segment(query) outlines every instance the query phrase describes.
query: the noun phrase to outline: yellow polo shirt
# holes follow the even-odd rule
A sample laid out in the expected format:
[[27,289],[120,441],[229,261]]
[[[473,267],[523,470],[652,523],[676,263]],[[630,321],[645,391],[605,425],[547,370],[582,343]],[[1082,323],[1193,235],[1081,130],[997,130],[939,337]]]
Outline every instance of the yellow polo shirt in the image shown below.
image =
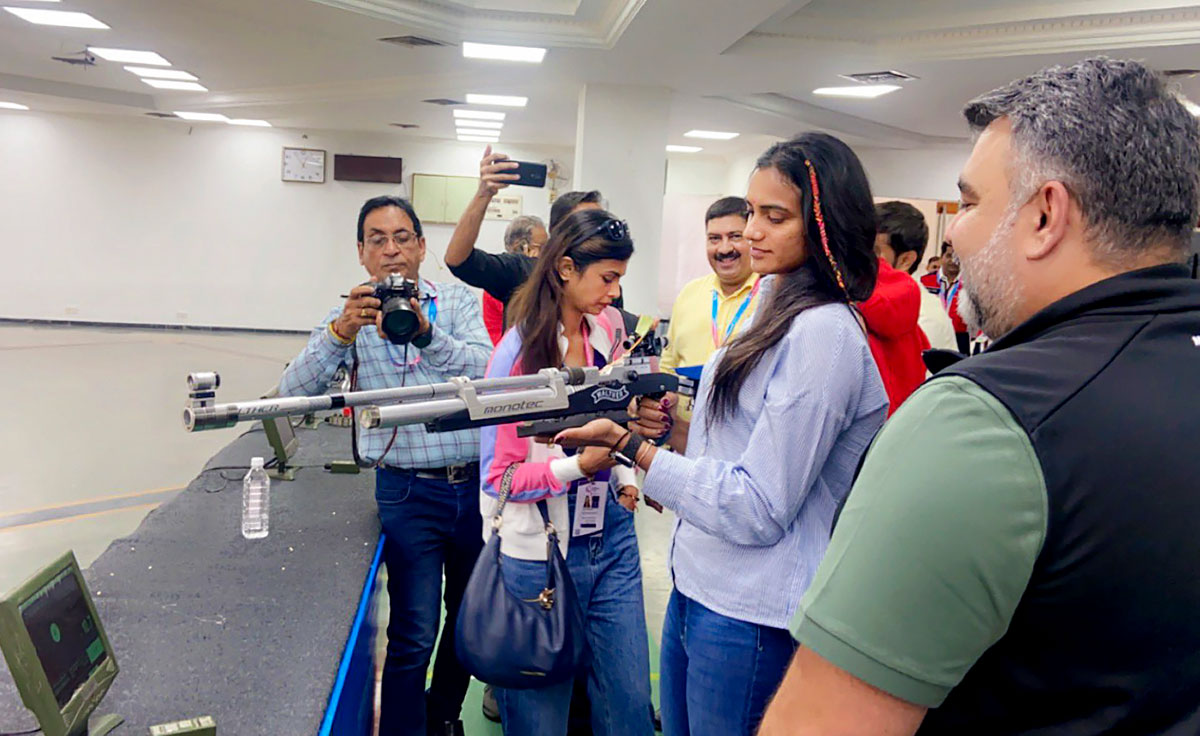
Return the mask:
[[[727,332],[738,310],[751,294],[760,277],[752,273],[745,283],[731,296],[723,295],[716,274],[710,274],[687,283],[679,294],[673,308],[668,329],[668,344],[664,350],[660,363],[663,369],[672,372],[678,367],[704,365],[717,348],[713,340],[712,301],[714,290],[717,295],[717,333],[722,346],[751,322],[760,297],[756,292],[727,338]],[[679,408],[678,417],[686,421],[691,421],[691,401],[684,401]]]

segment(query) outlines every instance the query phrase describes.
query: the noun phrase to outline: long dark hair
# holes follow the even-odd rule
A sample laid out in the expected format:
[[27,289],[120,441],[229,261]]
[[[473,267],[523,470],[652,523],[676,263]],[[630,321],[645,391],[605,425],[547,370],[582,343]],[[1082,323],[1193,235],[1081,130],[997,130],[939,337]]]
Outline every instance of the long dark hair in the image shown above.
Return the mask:
[[624,237],[613,239],[605,226],[617,219],[605,210],[588,209],[572,213],[554,227],[548,243],[542,248],[531,275],[509,301],[509,318],[520,332],[523,344],[520,359],[523,373],[534,373],[543,368],[561,366],[564,358],[559,349],[558,330],[564,293],[564,283],[558,271],[558,262],[565,256],[571,258],[579,274],[599,260],[627,261],[633,253],[634,245],[623,225],[616,230],[624,233]]
[[[756,169],[775,168],[793,184],[800,196],[806,259],[795,271],[776,275],[773,289],[751,329],[744,330],[731,343],[717,366],[711,386],[708,420],[733,415],[742,386],[764,354],[784,338],[796,316],[807,309],[829,303],[848,303],[866,300],[873,291],[878,268],[874,251],[875,209],[867,177],[857,156],[843,141],[823,133],[806,133],[771,147],[757,160]],[[825,251],[816,212],[811,174],[816,173],[819,205],[830,253]]]

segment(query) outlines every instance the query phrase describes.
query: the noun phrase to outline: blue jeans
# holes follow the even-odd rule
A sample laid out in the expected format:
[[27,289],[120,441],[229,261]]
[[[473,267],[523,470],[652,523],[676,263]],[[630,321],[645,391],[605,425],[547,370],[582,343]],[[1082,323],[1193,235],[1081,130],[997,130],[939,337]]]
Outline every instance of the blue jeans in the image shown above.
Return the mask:
[[470,678],[456,657],[453,632],[463,592],[482,546],[482,523],[478,505],[479,469],[475,463],[469,477],[458,483],[416,477],[413,471],[379,468],[376,477],[376,499],[385,536],[383,558],[387,567],[390,608],[387,651],[382,678],[380,736],[426,736],[426,675],[439,628],[439,596],[446,608],[444,631],[438,650],[428,697],[429,720],[435,723],[458,720]]
[[796,646],[788,631],[737,620],[719,614],[675,591],[671,595],[665,619],[661,651],[661,683],[660,693],[664,736],[751,736],[757,729],[770,698],[782,680]]
[[[566,561],[582,607],[593,660],[588,682],[594,736],[653,736],[647,629],[645,623],[640,562],[632,514],[619,505],[611,491],[605,507],[605,528],[600,534],[571,539]],[[510,736],[564,736],[567,732],[573,681],[569,681],[545,688],[525,690],[496,689],[505,731]],[[507,591],[518,598],[534,598],[544,589],[547,563],[504,557],[502,570]],[[574,517],[575,493],[569,495],[568,504]]]

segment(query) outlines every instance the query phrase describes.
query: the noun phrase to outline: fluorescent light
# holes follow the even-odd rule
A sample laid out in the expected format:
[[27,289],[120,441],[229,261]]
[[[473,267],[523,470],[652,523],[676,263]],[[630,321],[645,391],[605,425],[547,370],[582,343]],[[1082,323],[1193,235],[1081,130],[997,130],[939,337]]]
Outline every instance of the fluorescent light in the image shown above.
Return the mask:
[[170,62],[160,55],[151,51],[145,51],[124,49],[93,47],[89,46],[87,50],[108,61],[123,63],[157,66],[171,66]]
[[875,98],[902,89],[897,85],[881,84],[883,85],[859,85],[840,87],[833,87],[819,88],[812,91],[814,95],[853,98]]
[[536,63],[541,63],[546,53],[546,48],[501,45],[464,42],[462,46],[463,56],[469,58]]
[[695,153],[703,150],[702,147],[670,144],[666,146],[666,152],[685,153]]
[[6,6],[3,8],[10,13],[34,24],[67,27],[95,29],[109,29],[109,26],[90,15],[82,12],[10,7]]
[[474,128],[486,128],[498,130],[502,128],[504,124],[503,122],[469,119],[456,119],[456,125],[468,126]]
[[268,121],[256,119],[229,119],[227,122],[232,125],[259,127],[273,127]]
[[463,142],[479,142],[494,143],[499,141],[499,137],[491,137],[467,135],[458,135],[458,141]]
[[174,111],[174,114],[181,119],[192,121],[217,122],[229,122],[229,120],[224,114]]
[[170,80],[150,79],[142,78],[141,81],[155,88],[177,90],[204,92],[208,91],[207,88],[195,82]]
[[457,134],[464,135],[475,135],[493,137],[499,138],[500,134],[500,131],[486,129],[482,129],[463,127],[456,128]]
[[140,77],[148,78],[171,79],[189,81],[199,81],[197,77],[185,71],[179,70],[132,66],[125,66],[124,69]]
[[685,137],[719,140],[729,140],[738,137],[740,134],[733,132],[709,131],[703,130],[693,130],[684,134]]
[[453,117],[461,119],[502,121],[506,118],[506,113],[501,112],[479,111],[456,109],[453,112]]
[[466,103],[476,105],[485,105],[515,107],[525,107],[528,101],[528,97],[518,96],[513,96],[478,94],[468,93],[466,96]]
[[25,105],[17,103],[0,101],[0,109],[21,110],[29,110],[29,107]]

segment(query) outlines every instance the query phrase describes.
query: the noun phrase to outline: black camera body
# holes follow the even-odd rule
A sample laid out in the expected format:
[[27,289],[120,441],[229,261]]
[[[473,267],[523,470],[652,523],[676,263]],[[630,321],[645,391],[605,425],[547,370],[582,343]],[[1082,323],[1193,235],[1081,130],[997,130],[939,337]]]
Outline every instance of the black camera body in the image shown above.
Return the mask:
[[373,296],[381,302],[382,321],[383,329],[388,339],[394,344],[405,345],[412,341],[420,329],[420,317],[413,309],[410,300],[419,298],[419,288],[417,282],[400,274],[393,274],[381,283],[375,283]]

